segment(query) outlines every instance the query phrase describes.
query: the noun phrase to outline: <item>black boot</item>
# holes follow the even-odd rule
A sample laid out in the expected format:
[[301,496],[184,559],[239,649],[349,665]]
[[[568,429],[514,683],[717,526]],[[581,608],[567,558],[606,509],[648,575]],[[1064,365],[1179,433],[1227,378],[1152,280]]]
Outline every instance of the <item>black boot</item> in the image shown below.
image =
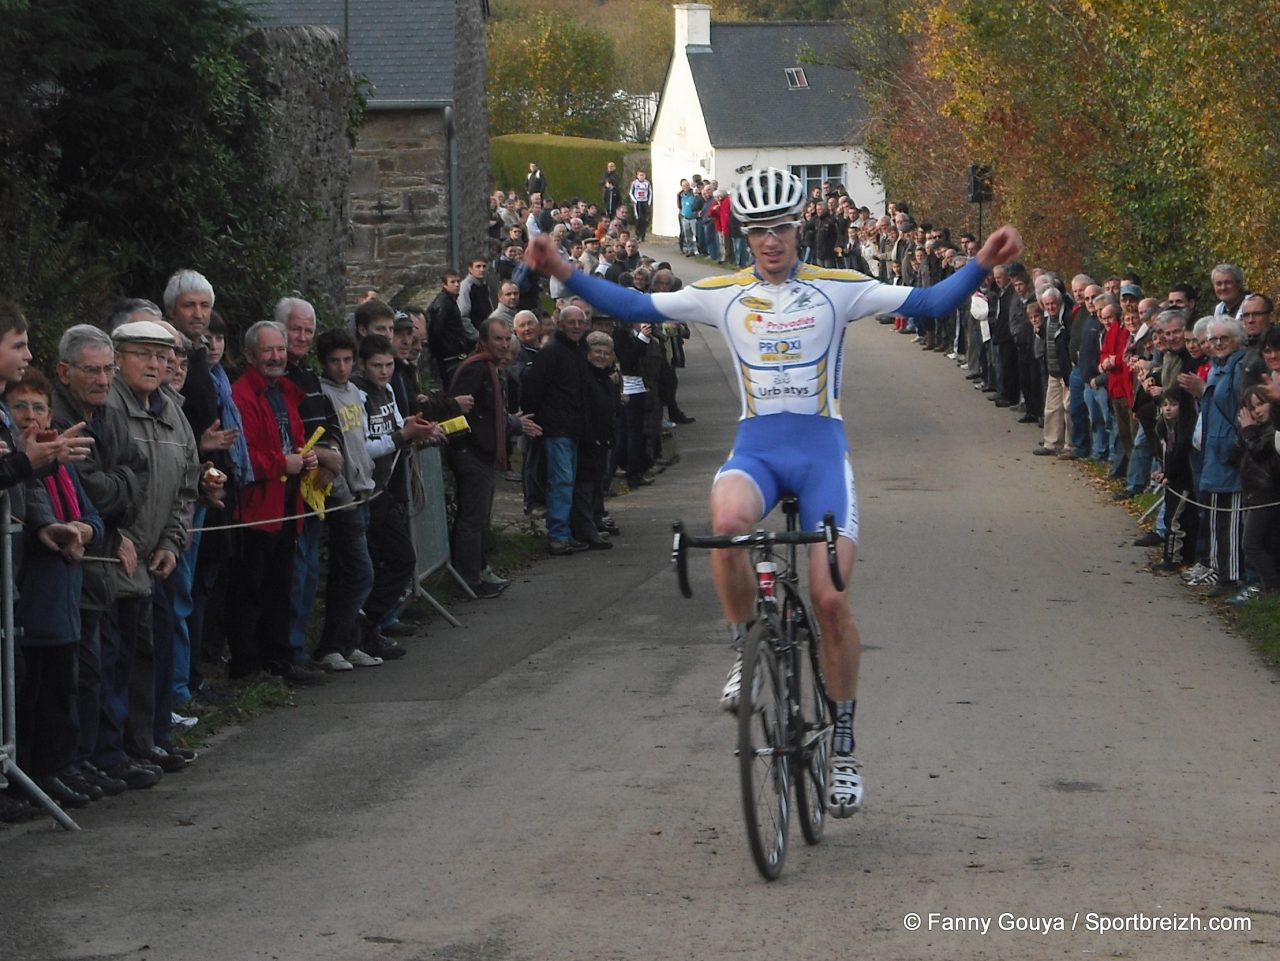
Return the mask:
[[393,660],[403,657],[407,652],[403,646],[383,635],[376,622],[362,614],[359,619],[360,643],[360,649],[374,657],[380,657],[386,660]]

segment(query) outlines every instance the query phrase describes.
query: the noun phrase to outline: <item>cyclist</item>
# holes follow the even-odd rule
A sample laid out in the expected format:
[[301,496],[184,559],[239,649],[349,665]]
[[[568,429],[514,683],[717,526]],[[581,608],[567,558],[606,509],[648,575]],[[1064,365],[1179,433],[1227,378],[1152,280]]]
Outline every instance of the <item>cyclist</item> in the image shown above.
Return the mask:
[[[864,790],[853,732],[861,643],[847,597],[855,560],[858,526],[856,493],[839,402],[843,339],[846,322],[872,315],[945,316],[971,294],[993,267],[1017,258],[1023,248],[1020,234],[1010,225],[993,232],[975,257],[949,278],[929,289],[886,285],[854,271],[819,268],[800,262],[798,244],[804,189],[799,179],[785,170],[767,168],[747,176],[735,189],[731,203],[756,260],[754,266],[733,274],[704,279],[673,293],[643,294],[574,270],[544,237],[533,238],[524,256],[529,266],[558,279],[597,308],[633,323],[694,322],[719,328],[732,354],[742,406],[733,450],[714,478],[709,503],[715,534],[738,534],[750,532],[786,492],[798,496],[803,528],[817,531],[825,512],[832,511],[839,527],[838,557],[845,591],[835,591],[821,544],[811,548],[810,593],[822,634],[821,661],[835,720],[827,803],[833,816],[848,817],[862,806]],[[739,654],[720,698],[726,710],[736,710],[741,684],[741,645],[754,611],[755,579],[744,551],[712,551],[711,574]]]

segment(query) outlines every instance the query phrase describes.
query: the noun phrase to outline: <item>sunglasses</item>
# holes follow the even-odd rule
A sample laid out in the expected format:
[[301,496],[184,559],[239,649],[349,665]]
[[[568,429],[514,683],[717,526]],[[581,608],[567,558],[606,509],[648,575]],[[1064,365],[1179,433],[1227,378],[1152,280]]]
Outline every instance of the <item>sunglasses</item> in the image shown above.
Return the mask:
[[749,237],[762,237],[766,235],[777,237],[787,236],[802,224],[798,221],[786,221],[771,226],[753,225],[741,227],[743,234]]

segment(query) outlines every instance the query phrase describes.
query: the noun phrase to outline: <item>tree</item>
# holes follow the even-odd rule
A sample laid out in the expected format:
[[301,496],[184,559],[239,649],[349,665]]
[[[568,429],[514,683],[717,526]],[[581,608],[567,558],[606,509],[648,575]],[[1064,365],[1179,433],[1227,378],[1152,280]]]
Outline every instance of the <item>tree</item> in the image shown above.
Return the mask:
[[270,114],[261,97],[264,70],[249,36],[256,21],[233,0],[117,0],[108,4],[85,0],[29,3],[11,1],[0,29],[0,200],[8,201],[0,230],[0,288],[21,301],[36,321],[37,344],[45,354],[65,323],[100,318],[107,300],[121,294],[158,298],[167,275],[179,267],[195,267],[215,281],[220,308],[232,323],[261,316],[262,305],[286,284],[291,247],[284,229],[302,202],[271,181],[267,149]]
[[491,21],[488,39],[490,136],[514,133],[549,133],[614,140],[626,122],[627,112],[614,68],[614,45],[604,32],[558,12],[535,12],[521,17]]
[[[1253,290],[1280,288],[1280,270],[1268,240],[1280,229],[1280,181],[1274,175],[1274,145],[1280,141],[1280,104],[1273,95],[1280,81],[1280,53],[1263,40],[1280,29],[1280,4],[1226,0],[1209,9],[1197,0],[1159,0],[1144,6],[1120,0],[854,0],[853,50],[871,67],[860,72],[873,117],[867,143],[891,196],[912,196],[924,211],[944,210],[959,190],[961,169],[969,162],[991,163],[996,173],[996,217],[1017,222],[1028,242],[1029,256],[1067,272],[1137,269],[1154,289],[1186,279],[1203,285],[1209,266],[1223,260],[1238,263]],[[956,173],[946,187],[929,172],[939,155]],[[871,34],[857,30],[864,14],[879,28]]]
[[752,21],[811,20],[838,20],[844,18],[848,0],[714,0],[716,18]]

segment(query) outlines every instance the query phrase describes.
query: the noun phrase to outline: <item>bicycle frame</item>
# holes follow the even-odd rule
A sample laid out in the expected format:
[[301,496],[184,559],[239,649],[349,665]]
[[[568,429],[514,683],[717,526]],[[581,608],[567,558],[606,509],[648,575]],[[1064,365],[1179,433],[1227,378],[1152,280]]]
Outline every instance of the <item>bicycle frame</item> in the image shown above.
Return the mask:
[[686,557],[688,547],[749,550],[756,579],[755,619],[745,639],[742,652],[743,687],[738,706],[738,756],[748,842],[757,868],[768,881],[779,877],[785,856],[787,828],[790,818],[789,795],[793,786],[806,842],[817,844],[824,828],[827,750],[825,744],[832,734],[831,712],[819,663],[820,633],[800,593],[797,548],[802,544],[824,543],[833,584],[842,591],[833,515],[826,514],[821,532],[797,530],[798,507],[793,497],[782,501],[788,529],[782,534],[761,529],[744,535],[688,536],[679,520],[674,523],[673,560],[683,596],[692,597]]

